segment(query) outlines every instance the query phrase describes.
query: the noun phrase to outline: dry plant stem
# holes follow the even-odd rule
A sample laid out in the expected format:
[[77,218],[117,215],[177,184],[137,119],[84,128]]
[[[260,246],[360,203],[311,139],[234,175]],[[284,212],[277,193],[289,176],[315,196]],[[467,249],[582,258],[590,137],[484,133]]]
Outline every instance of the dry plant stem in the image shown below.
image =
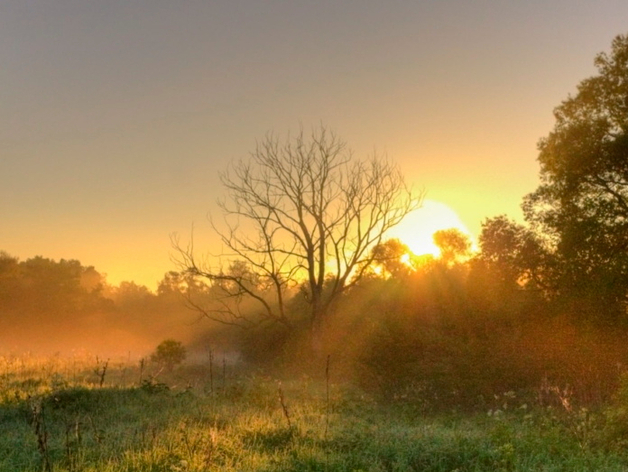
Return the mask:
[[145,358],[141,358],[140,361],[140,366],[139,385],[142,385],[143,375],[146,363]]
[[107,359],[104,363],[102,369],[100,367],[100,360],[98,356],[96,356],[96,369],[95,367],[94,372],[99,378],[99,387],[102,388],[104,383],[105,377],[110,359]]
[[105,377],[107,370],[109,362],[109,359],[107,359],[107,360],[104,364],[102,369],[100,373],[99,387],[102,388],[105,380]]
[[41,400],[37,401],[33,401],[31,405],[31,419],[34,431],[37,438],[37,446],[41,458],[42,470],[45,472],[52,472],[52,466],[50,461],[48,445],[48,436],[45,425],[43,407]]
[[283,392],[283,391],[280,384],[278,388],[278,393],[280,404],[281,405],[284,416],[286,418],[289,430],[290,429],[292,429],[291,419],[290,416],[285,400]]

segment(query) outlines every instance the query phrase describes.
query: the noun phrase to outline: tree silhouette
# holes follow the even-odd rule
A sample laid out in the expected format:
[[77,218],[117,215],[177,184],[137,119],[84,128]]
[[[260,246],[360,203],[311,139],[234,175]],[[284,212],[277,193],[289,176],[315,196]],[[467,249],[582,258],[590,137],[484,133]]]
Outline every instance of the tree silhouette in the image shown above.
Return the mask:
[[436,231],[433,235],[433,241],[440,251],[440,257],[445,264],[453,264],[469,256],[471,249],[471,242],[469,237],[456,228],[452,228]]
[[[213,267],[199,260],[194,253],[193,243],[183,247],[176,238],[173,244],[178,251],[180,266],[189,273],[205,278],[218,288],[223,302],[219,310],[209,308],[204,312],[207,316],[218,321],[246,326],[264,322],[278,323],[289,328],[293,326],[293,317],[288,308],[291,291],[298,287],[308,306],[307,318],[312,332],[320,326],[334,300],[344,291],[362,277],[375,256],[370,250],[382,242],[383,234],[402,220],[406,214],[419,206],[422,197],[407,187],[398,168],[385,158],[376,155],[368,160],[356,160],[342,140],[323,126],[307,135],[302,131],[294,138],[282,142],[271,134],[258,143],[249,160],[236,163],[221,176],[228,195],[220,204],[224,219],[224,226],[212,225],[227,250],[221,257],[227,269]],[[241,304],[245,299],[249,304],[245,311]]]
[[624,35],[614,38],[610,54],[601,53],[594,59],[599,74],[584,80],[579,84],[577,94],[568,97],[555,111],[556,122],[553,130],[539,144],[542,183],[536,191],[526,197],[524,204],[526,219],[533,224],[540,233],[545,234],[555,251],[562,275],[559,285],[564,294],[588,292],[595,299],[604,300],[610,311],[622,314],[628,282],[628,36]]
[[175,366],[181,364],[185,359],[187,354],[185,348],[181,342],[172,339],[168,339],[161,342],[157,347],[154,353],[152,353],[150,357],[152,361],[163,367],[169,372],[173,370]]
[[484,221],[479,239],[479,244],[481,251],[478,257],[478,261],[486,265],[497,277],[496,283],[513,288],[532,287],[552,291],[555,286],[554,258],[534,232],[527,227],[508,218],[504,214]]
[[408,246],[404,244],[397,238],[393,238],[385,241],[372,248],[373,264],[381,270],[387,276],[397,277],[409,275],[413,268],[413,256],[411,251]]

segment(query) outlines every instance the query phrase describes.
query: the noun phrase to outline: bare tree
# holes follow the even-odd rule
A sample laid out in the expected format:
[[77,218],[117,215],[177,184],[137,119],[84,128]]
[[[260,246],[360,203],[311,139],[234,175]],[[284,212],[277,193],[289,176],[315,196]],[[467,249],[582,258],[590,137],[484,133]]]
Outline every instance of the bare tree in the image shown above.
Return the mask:
[[177,238],[173,240],[179,264],[189,273],[209,280],[218,299],[216,304],[209,308],[194,306],[210,318],[225,323],[244,325],[262,322],[276,322],[291,328],[292,318],[287,302],[297,289],[306,302],[310,326],[314,330],[319,327],[338,295],[358,281],[374,258],[372,248],[381,243],[386,231],[397,224],[411,211],[420,206],[423,196],[407,186],[398,168],[385,158],[376,155],[365,161],[355,159],[345,143],[329,130],[322,127],[307,135],[302,131],[293,139],[282,142],[272,134],[259,142],[248,160],[236,163],[220,177],[227,191],[227,198],[219,202],[224,218],[224,226],[219,227],[212,219],[212,225],[227,251],[220,256],[227,269],[217,268],[196,257],[192,241],[184,247]]

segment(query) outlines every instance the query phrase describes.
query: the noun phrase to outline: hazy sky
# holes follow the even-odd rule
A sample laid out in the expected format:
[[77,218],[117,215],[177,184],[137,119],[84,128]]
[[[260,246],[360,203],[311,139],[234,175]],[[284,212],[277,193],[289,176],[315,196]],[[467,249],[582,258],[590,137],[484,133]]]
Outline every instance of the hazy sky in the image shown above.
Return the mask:
[[569,0],[290,1],[58,0],[0,0],[0,248],[21,259],[41,255],[52,258],[73,258],[108,274],[108,281],[135,280],[152,288],[172,266],[169,234],[177,232],[186,237],[195,224],[199,249],[209,249],[206,215],[222,192],[217,174],[233,159],[244,158],[270,129],[282,134],[322,123],[337,131],[361,157],[378,149],[398,162],[409,182],[426,189],[428,198],[449,205],[476,235],[484,218],[504,213],[519,219],[521,198],[537,186],[536,142],[553,127],[552,110],[585,78],[594,74],[593,59],[596,53],[609,50],[614,35],[628,33],[628,3],[624,0],[573,1]]

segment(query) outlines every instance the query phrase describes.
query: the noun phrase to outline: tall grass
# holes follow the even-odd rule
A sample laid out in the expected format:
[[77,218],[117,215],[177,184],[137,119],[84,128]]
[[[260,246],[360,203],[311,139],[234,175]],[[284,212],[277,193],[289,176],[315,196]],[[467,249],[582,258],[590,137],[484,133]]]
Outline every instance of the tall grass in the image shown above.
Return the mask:
[[322,382],[306,377],[296,380],[277,379],[232,371],[224,372],[220,387],[215,386],[210,366],[183,366],[167,376],[156,376],[150,365],[112,360],[106,364],[90,358],[63,359],[54,357],[45,359],[12,357],[0,359],[0,471],[134,472],[177,471],[311,471],[615,471],[628,470],[628,455],[617,440],[619,420],[612,424],[608,418],[625,418],[616,407],[615,416],[579,410],[568,411],[558,406],[534,407],[523,403],[511,392],[496,399],[497,408],[473,414],[443,414],[427,416],[422,410],[410,404],[380,405],[358,390],[329,382],[329,363]]

